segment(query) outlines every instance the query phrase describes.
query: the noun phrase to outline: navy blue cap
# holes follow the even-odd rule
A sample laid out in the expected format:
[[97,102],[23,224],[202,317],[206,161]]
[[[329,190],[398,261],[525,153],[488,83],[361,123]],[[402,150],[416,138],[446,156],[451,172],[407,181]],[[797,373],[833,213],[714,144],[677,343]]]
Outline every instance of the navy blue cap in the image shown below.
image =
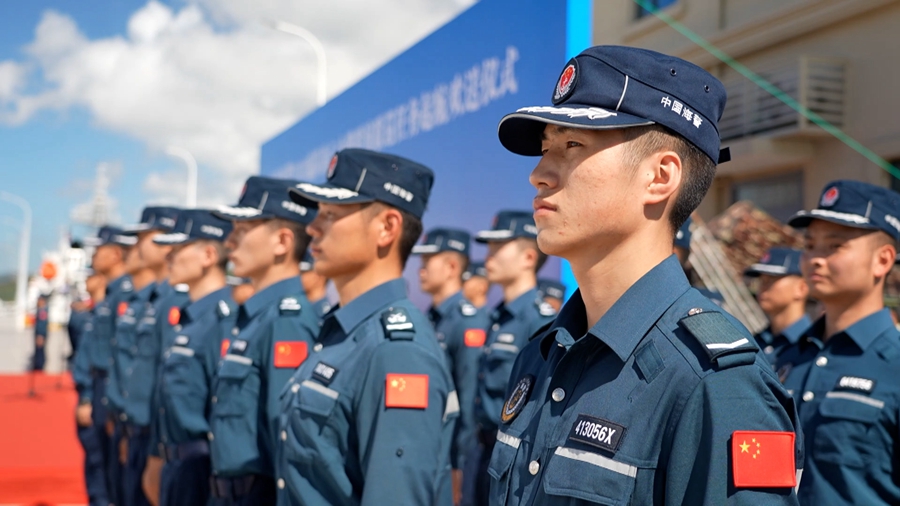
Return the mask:
[[674,240],[674,246],[679,247],[686,250],[690,250],[690,246],[692,235],[691,226],[693,222],[692,218],[690,216],[676,233]]
[[412,254],[429,254],[450,251],[460,253],[468,257],[469,253],[471,236],[468,232],[460,229],[442,228],[436,228],[427,232],[422,243],[413,247]]
[[121,246],[134,246],[137,242],[137,238],[132,235],[127,234],[120,228],[109,226],[104,226],[99,229],[96,237],[89,237],[84,239],[84,243],[89,246],[99,247],[104,245],[113,244]]
[[662,125],[677,133],[719,164],[729,160],[727,149],[720,152],[720,139],[717,124],[725,107],[726,92],[720,81],[703,69],[684,60],[645,49],[620,46],[595,46],[584,51],[565,65],[554,89],[551,106],[526,107],[504,117],[499,124],[499,138],[504,147],[518,155],[541,156],[541,135],[547,123],[583,129],[615,129],[654,124]]
[[537,228],[531,211],[502,210],[496,215],[491,230],[481,231],[476,234],[475,240],[480,243],[485,243],[495,241],[503,241],[515,238],[523,237],[536,239],[537,235]]
[[145,207],[142,213],[140,223],[123,227],[123,233],[130,234],[136,234],[140,232],[151,230],[157,230],[165,232],[169,232],[173,230],[178,218],[179,209],[174,207],[158,206]]
[[248,220],[280,218],[305,224],[311,223],[316,214],[313,208],[300,205],[290,199],[288,189],[299,182],[295,180],[280,179],[258,176],[252,176],[245,183],[238,203],[234,206],[220,206],[213,214],[223,219],[238,221]]
[[213,214],[210,210],[197,209],[181,210],[176,225],[171,233],[158,235],[153,238],[153,242],[162,245],[173,245],[186,243],[200,239],[220,241],[224,241],[232,229],[232,223]]
[[537,291],[543,296],[563,300],[565,299],[566,288],[564,284],[558,281],[547,279],[537,279]]
[[300,272],[308,272],[313,270],[314,260],[310,252],[307,249],[304,253],[303,258],[299,264]]
[[343,204],[365,203],[379,201],[409,213],[421,219],[425,211],[434,179],[434,173],[423,165],[399,156],[361,149],[350,148],[342,150],[335,154],[330,163],[327,174],[327,183],[320,185],[304,182],[291,189],[291,196],[295,202],[315,208],[318,203]]
[[465,273],[463,273],[462,278],[464,281],[472,278],[473,277],[480,277],[487,278],[487,272],[485,266],[484,261],[470,261],[467,269]]
[[781,276],[794,275],[801,276],[800,263],[802,254],[801,250],[783,247],[776,247],[770,249],[759,261],[745,270],[744,275],[750,277],[757,277],[762,274]]
[[789,220],[789,225],[799,228],[807,227],[813,219],[818,219],[850,227],[883,231],[896,240],[900,240],[900,218],[894,215],[900,215],[900,194],[883,187],[852,180],[839,180],[828,183],[823,191],[817,208],[809,211],[800,211]]

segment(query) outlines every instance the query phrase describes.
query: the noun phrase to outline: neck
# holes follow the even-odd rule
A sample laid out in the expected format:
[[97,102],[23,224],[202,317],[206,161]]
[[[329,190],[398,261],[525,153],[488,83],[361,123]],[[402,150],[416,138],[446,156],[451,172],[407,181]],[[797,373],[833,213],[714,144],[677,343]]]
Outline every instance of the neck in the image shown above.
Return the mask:
[[862,319],[884,308],[882,291],[880,287],[861,297],[853,299],[847,298],[836,298],[832,300],[822,300],[825,310],[825,336],[826,340],[838,333],[843,331]]
[[586,312],[588,329],[593,327],[626,291],[643,276],[672,254],[671,238],[662,238],[655,228],[636,233],[630,237],[618,237],[605,241],[613,247],[604,248],[593,245],[589,248],[581,248],[577,253],[567,256],[580,289]]
[[285,261],[274,264],[267,269],[260,275],[255,277],[251,277],[251,284],[257,294],[264,289],[276,283],[292,277],[299,277],[300,273],[298,263]]
[[150,269],[141,269],[135,273],[131,275],[132,280],[135,290],[140,290],[144,288],[155,281],[155,277],[154,272]]
[[225,287],[226,285],[226,279],[223,271],[216,268],[210,268],[200,279],[195,282],[189,283],[189,297],[192,302],[195,302],[210,294]]
[[314,302],[322,299],[326,297],[327,292],[325,284],[312,287],[308,290],[306,294],[308,299]]
[[438,291],[432,294],[432,306],[436,308],[442,304],[446,300],[461,290],[461,281],[457,280],[450,280],[442,285]]
[[506,303],[510,303],[528,291],[536,287],[536,277],[533,271],[522,275],[510,283],[503,286],[504,302]]
[[802,318],[805,312],[804,302],[799,302],[790,304],[778,312],[767,316],[769,318],[772,334],[776,336],[781,334],[789,327]]
[[167,279],[169,275],[168,267],[166,262],[163,262],[160,266],[153,268],[153,272],[156,280],[158,283]]
[[120,263],[112,267],[106,274],[106,279],[111,282],[126,274],[124,264]]
[[385,258],[378,260],[368,265],[359,271],[335,277],[332,280],[338,293],[341,306],[345,306],[361,295],[382,284],[401,277],[403,273],[398,261],[393,255],[389,255]]

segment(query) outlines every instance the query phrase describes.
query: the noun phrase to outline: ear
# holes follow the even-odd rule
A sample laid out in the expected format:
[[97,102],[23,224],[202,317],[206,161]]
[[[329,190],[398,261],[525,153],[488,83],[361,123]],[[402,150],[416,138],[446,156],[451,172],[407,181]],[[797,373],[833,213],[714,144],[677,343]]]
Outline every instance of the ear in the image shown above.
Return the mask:
[[522,255],[523,260],[528,268],[532,269],[533,271],[537,263],[538,257],[538,252],[535,246],[528,244],[522,244]]
[[873,260],[874,264],[874,274],[876,278],[884,278],[889,274],[894,265],[896,257],[896,248],[890,244],[886,244],[881,246],[877,249]]
[[218,262],[218,255],[215,246],[209,243],[202,244],[201,268],[205,269],[211,267]]
[[809,287],[804,277],[800,277],[796,282],[795,289],[795,296],[797,300],[807,300],[809,293]]
[[648,184],[644,193],[644,205],[653,205],[665,202],[673,197],[680,187],[683,176],[682,162],[679,155],[673,151],[660,151],[650,156],[642,163],[640,170]]
[[293,232],[289,229],[285,227],[281,227],[276,230],[273,240],[273,254],[277,257],[284,257],[289,255],[293,250],[294,239]]
[[401,213],[396,209],[383,205],[383,209],[378,213],[374,219],[378,224],[376,243],[379,249],[388,248],[392,245],[399,242],[402,234],[403,224],[403,219]]

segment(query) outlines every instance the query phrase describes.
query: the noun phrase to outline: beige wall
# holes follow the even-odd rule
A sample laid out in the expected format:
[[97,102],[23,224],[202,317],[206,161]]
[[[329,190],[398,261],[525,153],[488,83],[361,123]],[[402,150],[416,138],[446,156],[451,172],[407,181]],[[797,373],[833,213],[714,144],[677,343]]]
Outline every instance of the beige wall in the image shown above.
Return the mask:
[[[845,63],[844,122],[843,131],[887,160],[900,160],[900,0],[680,0],[665,12],[753,70],[758,72],[797,65],[802,57],[821,57],[837,59]],[[821,131],[800,133],[789,131],[756,135],[726,142],[732,149],[734,161],[721,165],[715,185],[699,210],[703,217],[710,218],[731,204],[732,184],[792,171],[802,171],[804,184],[802,207],[815,207],[822,186],[834,178],[853,178],[887,186],[890,181],[886,172],[835,138]],[[652,49],[683,57],[706,68],[726,82],[736,78],[736,73],[657,18],[651,17],[635,20],[636,7],[632,0],[596,0],[594,16],[594,43],[599,44],[622,44]]]

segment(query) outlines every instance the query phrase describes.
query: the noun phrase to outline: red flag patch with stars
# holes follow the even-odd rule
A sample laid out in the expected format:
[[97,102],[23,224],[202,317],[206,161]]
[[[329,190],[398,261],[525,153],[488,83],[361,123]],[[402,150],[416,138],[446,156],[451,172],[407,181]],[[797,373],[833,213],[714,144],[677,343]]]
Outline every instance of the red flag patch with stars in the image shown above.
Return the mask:
[[118,303],[117,309],[117,313],[119,317],[125,314],[128,308],[128,303],[124,301]]
[[467,329],[464,334],[464,342],[467,347],[480,347],[484,345],[486,338],[486,334],[485,330],[481,329]]
[[427,409],[428,405],[428,385],[429,379],[428,375],[422,374],[400,374],[388,373],[386,377],[385,400],[385,407],[392,408],[402,408]]
[[168,316],[168,320],[169,324],[173,326],[178,324],[180,321],[180,309],[177,307],[171,307]]
[[229,339],[223,339],[220,346],[221,347],[220,351],[221,355],[221,357],[224,357],[227,353],[230,347],[231,343]]
[[749,431],[735,431],[732,436],[732,468],[735,486],[748,488],[765,487],[796,487],[795,448],[795,434],[791,432]]
[[299,367],[308,356],[308,347],[306,342],[298,341],[277,341],[274,346],[274,366],[277,368],[294,368]]

